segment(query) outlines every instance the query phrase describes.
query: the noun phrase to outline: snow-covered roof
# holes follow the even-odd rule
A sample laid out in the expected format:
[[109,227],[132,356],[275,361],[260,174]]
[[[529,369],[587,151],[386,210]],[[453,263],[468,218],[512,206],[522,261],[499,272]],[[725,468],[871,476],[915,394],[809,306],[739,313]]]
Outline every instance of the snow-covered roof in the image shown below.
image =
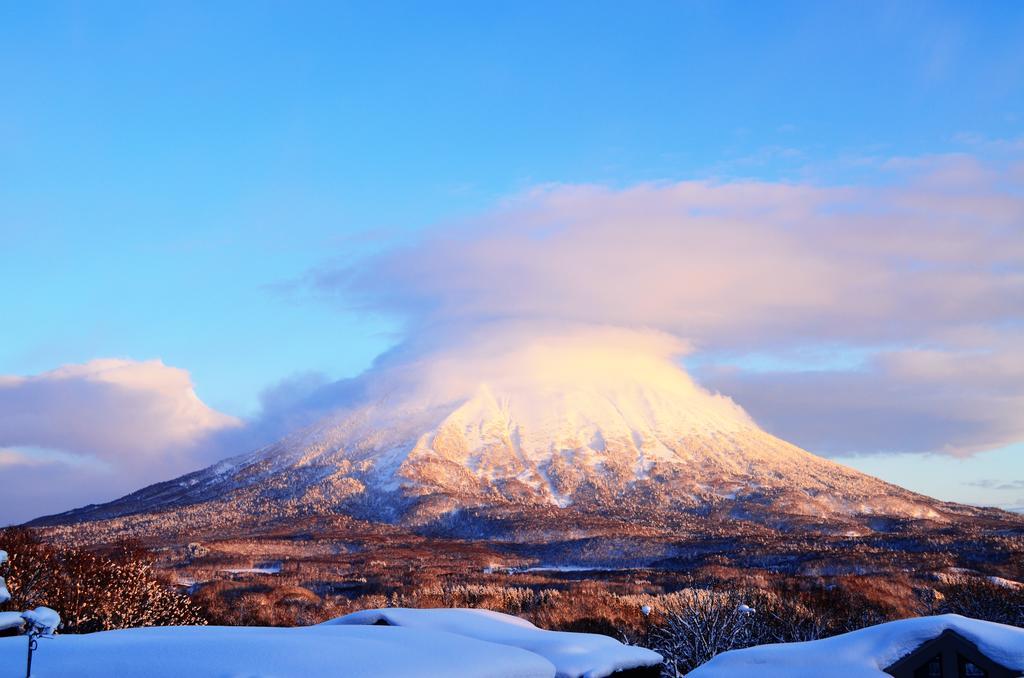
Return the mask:
[[[441,632],[396,627],[318,626],[297,628],[239,627],[161,627],[130,629],[41,639],[33,660],[33,674],[53,678],[108,678],[112,676],[160,678],[210,678],[226,676],[265,678],[340,676],[359,678],[386,676],[400,678],[551,678],[556,674],[553,664],[537,654],[506,645],[499,645]],[[23,637],[0,638],[0,676],[15,676],[24,665],[25,645]]]
[[428,609],[388,608],[357,612],[325,623],[325,625],[370,625],[382,621],[395,626],[417,629],[439,631],[528,650],[546,658],[554,664],[559,678],[601,678],[617,671],[660,664],[662,657],[649,649],[626,645],[610,637],[598,634],[546,631],[521,618],[492,611],[475,609]]
[[741,678],[745,676],[773,678],[889,678],[883,670],[928,641],[951,629],[975,645],[986,656],[1009,669],[1024,672],[1024,629],[950,614],[895,621],[816,641],[765,645],[724,653],[688,674],[688,678]]

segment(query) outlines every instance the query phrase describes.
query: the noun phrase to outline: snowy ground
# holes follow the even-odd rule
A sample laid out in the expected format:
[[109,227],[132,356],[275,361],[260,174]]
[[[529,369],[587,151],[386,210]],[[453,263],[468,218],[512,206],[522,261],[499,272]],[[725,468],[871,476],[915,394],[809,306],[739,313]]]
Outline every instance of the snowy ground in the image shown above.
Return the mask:
[[822,640],[800,643],[766,645],[724,653],[689,674],[687,678],[742,678],[748,676],[763,678],[889,678],[883,670],[947,629],[952,629],[974,644],[992,660],[1012,670],[1024,672],[1024,629],[971,619],[955,615],[942,615],[890,622]]
[[276,563],[263,566],[259,566],[247,568],[242,568],[224,569],[219,571],[231,574],[265,574],[272,575],[281,573],[282,566],[280,563]]
[[[660,664],[661,656],[649,650],[625,645],[612,638],[594,634],[544,631],[519,618],[490,611],[457,609],[417,610],[401,608],[363,611],[313,627],[291,628],[239,627],[174,627],[133,629],[81,635],[63,635],[40,639],[32,674],[37,678],[145,677],[150,678],[270,678],[334,676],[353,678],[374,676],[430,678],[602,678],[618,670]],[[0,638],[0,678],[23,676],[27,640],[23,637]],[[383,620],[391,625],[374,625]]]
[[[556,668],[540,655],[511,646],[490,643],[442,632],[381,626],[319,626],[300,628],[232,627],[171,627],[134,629],[79,635],[63,635],[41,639],[33,661],[34,678],[273,678],[343,676],[350,678],[392,676],[396,677],[449,678],[456,676],[483,678],[553,678]],[[22,637],[0,638],[0,678],[22,678],[25,670],[26,639]]]
[[442,631],[473,639],[503,644],[524,649],[544,657],[553,663],[560,678],[602,678],[620,670],[659,665],[662,657],[649,649],[625,645],[610,637],[597,634],[545,631],[518,617],[486,610],[474,609],[428,609],[386,608],[361,611],[327,622],[323,626],[371,625],[381,622],[409,629]]

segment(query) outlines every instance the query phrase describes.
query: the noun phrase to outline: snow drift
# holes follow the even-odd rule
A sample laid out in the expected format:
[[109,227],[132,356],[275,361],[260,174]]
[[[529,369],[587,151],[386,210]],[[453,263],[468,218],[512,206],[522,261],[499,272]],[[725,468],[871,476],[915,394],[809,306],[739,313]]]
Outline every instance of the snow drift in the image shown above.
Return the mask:
[[325,623],[329,626],[385,624],[418,630],[443,631],[465,637],[524,649],[542,656],[554,664],[559,678],[602,678],[618,671],[659,665],[663,659],[660,655],[642,647],[628,646],[610,637],[598,634],[563,632],[542,630],[522,618],[487,610],[475,609],[428,609],[388,608],[356,612]]
[[[41,639],[33,660],[33,674],[42,678],[218,678],[230,677],[271,678],[342,676],[349,678],[391,677],[398,678],[551,678],[556,674],[552,663],[540,656],[522,649],[429,630],[386,627],[320,626],[301,628],[231,627],[170,627],[130,629]],[[0,638],[0,678],[21,678],[24,674],[26,643],[24,637]]]

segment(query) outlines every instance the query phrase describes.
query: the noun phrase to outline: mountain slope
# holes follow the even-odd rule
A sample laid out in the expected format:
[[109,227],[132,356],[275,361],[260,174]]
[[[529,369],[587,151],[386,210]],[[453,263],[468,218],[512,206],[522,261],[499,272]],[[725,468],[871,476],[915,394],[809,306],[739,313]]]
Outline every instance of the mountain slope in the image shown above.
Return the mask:
[[318,422],[263,449],[142,490],[117,501],[39,520],[43,524],[65,523],[209,504],[211,519],[259,520],[292,516],[341,514],[418,526],[449,525],[453,515],[500,513],[526,517],[562,509],[574,514],[621,515],[643,523],[661,524],[674,514],[721,516],[779,527],[814,525],[832,531],[860,533],[885,520],[951,521],[980,511],[923,497],[809,453],[764,432],[735,402],[697,387],[672,358],[681,348],[663,334],[587,329],[507,342],[380,366],[346,390],[354,396]]

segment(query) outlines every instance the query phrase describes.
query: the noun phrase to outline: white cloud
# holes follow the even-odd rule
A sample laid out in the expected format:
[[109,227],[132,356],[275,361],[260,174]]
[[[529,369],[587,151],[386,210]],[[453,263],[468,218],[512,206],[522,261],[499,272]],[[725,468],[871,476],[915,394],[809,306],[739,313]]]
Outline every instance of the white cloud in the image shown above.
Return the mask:
[[[699,371],[700,381],[735,398],[768,430],[808,449],[827,454],[848,454],[886,452],[937,452],[963,456],[1024,441],[1024,375],[1019,367],[1024,351],[1008,348],[995,352],[912,350],[884,352],[874,356],[862,369],[794,372],[744,371],[720,366]],[[1007,372],[998,372],[1000,364],[1007,366]]]
[[[103,359],[59,368],[33,376],[0,376],[0,464],[6,496],[12,499],[10,513],[0,519],[23,519],[90,501],[109,500],[141,486],[190,471],[221,455],[216,436],[240,428],[241,421],[208,408],[195,394],[188,372],[154,361],[139,362],[119,359]],[[34,506],[15,507],[13,498],[25,493],[18,487],[30,487]]]

